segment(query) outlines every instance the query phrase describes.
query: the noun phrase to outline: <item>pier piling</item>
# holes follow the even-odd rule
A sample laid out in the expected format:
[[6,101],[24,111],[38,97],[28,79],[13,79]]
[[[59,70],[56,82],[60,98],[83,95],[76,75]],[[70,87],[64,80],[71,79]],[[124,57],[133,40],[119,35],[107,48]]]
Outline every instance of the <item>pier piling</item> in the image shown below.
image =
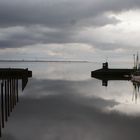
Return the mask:
[[8,118],[10,115],[10,101],[9,88],[9,78],[7,81],[7,99],[8,97],[7,101],[8,111]]
[[5,121],[8,121],[8,108],[7,95],[7,80],[5,80]]
[[4,83],[3,85],[3,81],[2,79],[1,88],[1,112],[2,116],[1,114],[2,119],[1,117],[2,121],[2,128],[4,128],[4,100],[3,91]]
[[8,116],[9,118],[10,114],[16,105],[19,101],[19,87],[18,80],[22,80],[22,90],[24,89],[27,83],[28,79],[28,77],[30,77],[32,76],[32,72],[27,69],[0,69],[0,86],[1,90],[0,97],[0,106],[1,104],[0,111],[0,138],[2,135],[2,127],[3,129],[5,125],[5,122],[9,121],[8,120]]

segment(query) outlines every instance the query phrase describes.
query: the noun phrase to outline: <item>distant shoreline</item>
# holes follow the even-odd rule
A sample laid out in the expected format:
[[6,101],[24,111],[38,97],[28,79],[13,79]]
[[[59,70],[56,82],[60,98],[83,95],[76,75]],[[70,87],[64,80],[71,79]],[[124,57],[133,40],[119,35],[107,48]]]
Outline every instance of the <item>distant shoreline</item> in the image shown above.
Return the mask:
[[75,62],[79,63],[77,62],[81,63],[79,62],[84,63],[89,63],[91,61],[66,61],[52,60],[0,60],[0,62],[74,62],[77,63]]

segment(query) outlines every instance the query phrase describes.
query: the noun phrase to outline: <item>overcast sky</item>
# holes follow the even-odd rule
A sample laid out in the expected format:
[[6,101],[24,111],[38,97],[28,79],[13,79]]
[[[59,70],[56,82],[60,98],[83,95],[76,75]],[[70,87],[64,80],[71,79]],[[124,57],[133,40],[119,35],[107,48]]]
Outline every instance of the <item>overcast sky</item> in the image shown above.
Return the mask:
[[139,50],[140,43],[139,39],[140,33],[140,0],[85,0],[87,1],[79,0],[14,0],[1,0],[0,3],[0,59],[36,59],[59,60],[91,60],[93,61],[104,60],[108,57],[109,60],[121,61],[127,61],[132,60],[132,55]]

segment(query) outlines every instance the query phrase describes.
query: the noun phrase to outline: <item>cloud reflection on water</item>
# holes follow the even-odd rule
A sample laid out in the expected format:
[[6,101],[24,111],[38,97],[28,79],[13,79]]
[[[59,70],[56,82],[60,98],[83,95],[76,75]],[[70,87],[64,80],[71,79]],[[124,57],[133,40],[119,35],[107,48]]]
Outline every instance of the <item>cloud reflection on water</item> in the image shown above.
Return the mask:
[[[132,138],[137,139],[139,136],[139,128],[140,128],[139,124],[140,122],[139,117],[126,116],[118,113],[119,112],[113,112],[107,113],[100,109],[106,106],[113,106],[115,103],[112,101],[107,101],[100,99],[94,98],[90,100],[94,103],[91,105],[88,99],[82,98],[78,98],[69,94],[65,95],[59,95],[49,95],[43,98],[35,99],[27,98],[23,98],[20,103],[16,109],[16,113],[12,117],[11,121],[9,121],[8,131],[16,135],[16,138],[21,140],[28,139],[26,140],[32,139],[36,140],[40,139],[43,140],[50,139],[55,140],[59,139],[63,140],[67,139],[74,140],[88,140],[97,139],[106,140],[111,139],[115,140],[119,139],[128,140],[132,140]],[[97,108],[97,103],[99,105]],[[18,129],[18,134],[17,132]]]
[[[24,92],[20,98],[20,102],[15,109],[15,113],[12,114],[7,126],[4,130],[5,131],[2,140],[5,140],[6,136],[8,137],[12,134],[14,140],[18,139],[19,140],[39,140],[37,139],[44,140],[67,140],[94,140],[92,139],[101,140],[106,140],[111,139],[116,140],[120,139],[125,140],[139,139],[140,138],[139,134],[140,124],[139,114],[134,116],[133,107],[135,107],[138,112],[139,106],[129,101],[129,97],[132,97],[132,92],[133,90],[130,82],[123,81],[119,82],[111,81],[109,84],[109,88],[101,87],[101,81],[91,78],[89,74],[91,69],[92,68],[90,64],[74,64],[70,63],[68,67],[63,63],[63,68],[61,64],[53,65],[49,64],[50,69],[56,69],[48,74],[48,65],[44,65],[44,69],[40,72],[41,67],[37,66],[37,68],[33,74],[33,78],[29,81],[27,86]],[[126,111],[128,110],[128,106],[125,102],[126,97],[129,103],[133,108],[129,108],[130,112],[126,115]],[[46,75],[41,78],[40,76],[43,70]],[[59,74],[64,77],[60,77],[54,76],[54,71],[55,75]],[[83,75],[86,75],[86,78],[80,79]],[[121,112],[119,106],[123,106],[124,106]],[[67,77],[67,73],[72,78]],[[61,69],[57,69],[57,67],[61,67]],[[75,78],[75,72],[77,75]],[[51,76],[53,77],[51,80]]]

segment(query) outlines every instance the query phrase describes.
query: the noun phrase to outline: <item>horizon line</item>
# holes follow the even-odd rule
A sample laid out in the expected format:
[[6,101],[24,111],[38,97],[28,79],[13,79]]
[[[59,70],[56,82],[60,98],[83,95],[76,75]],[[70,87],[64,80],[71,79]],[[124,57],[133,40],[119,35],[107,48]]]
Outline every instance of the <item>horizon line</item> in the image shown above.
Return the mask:
[[18,60],[14,59],[16,60],[0,60],[0,62],[90,62],[92,61],[84,60]]

